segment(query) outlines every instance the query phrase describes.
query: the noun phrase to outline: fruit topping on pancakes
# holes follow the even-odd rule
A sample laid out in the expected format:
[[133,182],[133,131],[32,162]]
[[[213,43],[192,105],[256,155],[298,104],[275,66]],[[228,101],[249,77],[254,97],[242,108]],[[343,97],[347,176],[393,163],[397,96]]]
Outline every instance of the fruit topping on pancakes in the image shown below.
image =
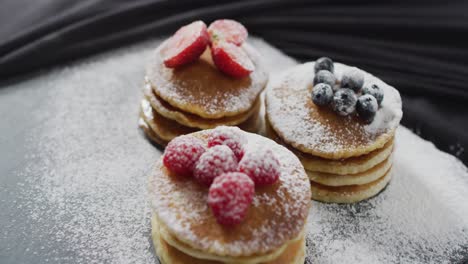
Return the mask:
[[175,68],[192,62],[198,59],[205,50],[209,42],[209,37],[205,23],[201,21],[196,21],[188,25],[182,27],[166,42],[165,46],[162,50],[161,53],[165,66],[171,68]]
[[212,22],[208,28],[208,32],[210,36],[211,42],[220,41],[224,41],[232,43],[238,46],[240,46],[244,43],[248,36],[248,33],[246,29],[243,25],[236,21],[228,19],[215,20],[217,21]]
[[333,97],[333,91],[330,85],[323,83],[319,83],[313,86],[312,97],[313,102],[317,105],[322,106],[328,105],[332,101]]
[[233,225],[238,224],[243,221],[253,200],[254,192],[255,194],[254,183],[246,174],[238,172],[232,172],[230,173],[226,173],[221,175],[215,179],[209,190],[208,199],[208,204],[217,220],[220,224],[227,225]]
[[321,107],[330,106],[338,115],[347,116],[356,113],[364,123],[372,123],[379,108],[383,100],[384,96],[383,90],[376,83],[365,83],[363,72],[354,67],[344,72],[339,83],[334,73],[334,65],[332,60],[326,57],[322,57],[315,62],[314,69],[315,75],[314,75],[312,92],[311,94],[313,103]]
[[247,53],[244,50],[242,46],[248,37],[248,33],[244,26],[238,22],[233,20],[224,19],[214,21],[207,29],[206,24],[201,21],[197,21],[182,27],[166,42],[161,50],[161,55],[164,61],[165,66],[169,68],[176,68],[191,63],[199,58],[209,44],[213,61],[216,66],[221,72],[234,78],[242,78],[248,76],[255,68],[254,64]]
[[201,140],[192,136],[180,136],[171,141],[167,146],[164,152],[163,162],[166,167],[171,171],[179,175],[187,176],[191,176],[193,172],[196,163],[199,159],[201,155],[205,152],[205,146]]
[[227,146],[223,145],[217,145],[219,146],[214,146],[208,149],[205,153],[201,155],[195,167],[194,172],[194,176],[197,181],[207,186],[210,186],[215,178],[224,173],[229,172],[233,172],[237,170],[238,163],[235,155],[231,149]]
[[315,63],[314,68],[315,73],[316,73],[322,70],[326,70],[333,73],[334,71],[334,64],[332,60],[330,58],[326,57],[322,57],[318,59],[317,59]]
[[249,148],[241,130],[236,128],[222,126],[211,131],[207,138],[207,149],[202,140],[192,136],[181,136],[176,138],[169,143],[164,153],[163,162],[166,168],[173,173],[188,176],[192,175],[200,185],[209,186],[208,203],[219,224],[232,225],[240,223],[245,217],[255,192],[255,186],[271,185],[278,181],[280,174],[280,162],[271,149],[266,146],[258,148]]
[[245,51],[240,47],[228,42],[219,41],[212,44],[211,54],[214,62],[220,71],[232,77],[237,78],[242,78],[248,76],[255,68],[253,63]]
[[275,183],[278,179],[280,175],[280,164],[278,160],[270,149],[266,148],[261,148],[259,149],[252,150],[247,151],[244,157],[239,164],[238,170],[244,173],[252,179],[256,186],[269,185]]
[[240,129],[236,127],[226,127],[223,129],[216,129],[209,135],[208,140],[208,147],[210,148],[217,145],[225,145],[229,147],[233,151],[236,156],[237,160],[240,161],[244,154],[244,145],[246,141],[245,137],[240,133]]

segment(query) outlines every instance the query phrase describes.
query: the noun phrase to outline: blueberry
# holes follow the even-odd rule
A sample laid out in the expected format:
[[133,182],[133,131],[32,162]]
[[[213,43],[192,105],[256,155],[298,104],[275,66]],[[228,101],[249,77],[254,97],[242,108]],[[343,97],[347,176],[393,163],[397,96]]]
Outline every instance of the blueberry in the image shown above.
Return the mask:
[[377,111],[378,109],[378,105],[377,101],[375,97],[369,94],[366,94],[359,97],[357,102],[356,109],[357,112],[359,116],[363,121],[367,123],[371,123],[374,119]]
[[329,71],[333,73],[334,71],[334,66],[333,62],[330,58],[326,57],[322,57],[318,59],[317,59],[314,66],[314,72],[316,73],[320,71],[321,70],[325,70]]
[[321,70],[315,74],[314,79],[313,81],[314,85],[321,83],[325,83],[329,85],[331,86],[329,87],[334,87],[334,86],[336,82],[336,78],[334,74],[329,71],[325,70]]
[[333,95],[333,91],[330,85],[323,83],[319,83],[313,87],[312,94],[312,99],[315,104],[319,106],[323,106],[327,105],[332,101]]
[[346,116],[354,112],[357,100],[357,98],[353,90],[346,88],[340,88],[335,94],[333,98],[333,107],[335,111],[336,112],[340,115],[342,116]]
[[376,84],[368,84],[364,86],[362,90],[362,94],[369,94],[375,97],[375,98],[377,101],[379,107],[383,101],[384,95],[383,89],[382,89]]
[[351,68],[353,69],[348,70],[345,72],[343,74],[341,82],[341,87],[343,88],[347,88],[351,89],[356,92],[356,93],[360,91],[364,83],[364,75],[361,71],[356,68]]

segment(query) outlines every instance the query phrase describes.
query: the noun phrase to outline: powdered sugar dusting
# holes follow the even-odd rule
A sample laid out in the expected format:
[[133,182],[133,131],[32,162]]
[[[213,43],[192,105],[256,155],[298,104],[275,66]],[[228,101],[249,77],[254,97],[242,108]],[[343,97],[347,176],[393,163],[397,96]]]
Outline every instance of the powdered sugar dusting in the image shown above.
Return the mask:
[[308,231],[308,256],[310,263],[453,263],[468,256],[468,199],[466,195],[468,188],[468,170],[454,157],[439,151],[431,144],[422,140],[405,128],[401,127],[396,136],[396,147],[394,155],[393,178],[388,187],[377,197],[357,204],[349,205],[326,204],[314,202],[309,216]]
[[[381,134],[393,131],[398,125],[402,116],[402,107],[400,95],[394,88],[386,84],[374,76],[363,71],[365,83],[370,82],[378,84],[383,90],[385,94],[381,107],[377,113],[374,122],[365,126],[362,132],[365,135],[356,135],[351,131],[361,131],[360,124],[356,122],[347,122],[348,126],[343,128],[345,130],[338,133],[342,134],[345,132],[348,137],[344,139],[337,136],[336,131],[332,131],[331,126],[326,123],[322,123],[311,118],[310,107],[311,96],[308,88],[312,85],[314,74],[314,61],[296,66],[278,75],[271,78],[266,92],[267,109],[269,120],[276,131],[280,133],[284,139],[289,143],[295,142],[307,148],[329,153],[333,153],[348,148],[350,143],[359,145],[370,144]],[[344,72],[352,68],[357,72],[357,68],[347,66],[339,63],[335,63],[335,74],[338,80],[341,80]],[[343,120],[350,121],[352,117],[344,117]]]
[[[161,163],[157,164],[150,184],[152,192],[152,201],[153,207],[161,222],[181,240],[201,250],[209,250],[216,254],[223,255],[247,255],[265,253],[277,248],[298,235],[304,227],[310,201],[310,183],[300,162],[290,151],[268,139],[252,134],[243,132],[247,140],[247,146],[255,149],[266,145],[274,152],[281,164],[279,180],[274,187],[261,189],[257,188],[248,217],[231,232],[216,223],[213,216],[206,206],[206,196],[207,190],[191,180],[178,180],[168,176],[161,167]],[[209,130],[204,130],[200,135],[208,136]],[[216,129],[228,129],[223,126]]]
[[[0,112],[5,113],[1,122],[17,132],[15,139],[5,137],[5,130],[0,136],[0,148],[11,150],[10,155],[2,156],[2,171],[9,166],[13,169],[2,176],[0,187],[0,263],[157,263],[150,240],[150,210],[147,204],[147,173],[161,153],[146,141],[138,131],[136,124],[145,58],[149,57],[157,43],[152,41],[145,44],[119,50],[72,65],[64,69],[47,72],[31,80],[0,88]],[[331,205],[314,202],[308,218],[307,263],[458,263],[468,256],[467,211],[468,175],[467,168],[452,156],[441,151],[401,126],[396,136],[396,149],[393,179],[387,189],[376,198],[353,205]],[[250,42],[261,52],[271,73],[294,64],[293,60],[259,39],[250,38]],[[274,202],[260,194],[256,194],[255,204]],[[13,160],[14,153],[22,154],[27,153],[23,160]],[[16,123],[25,123],[26,130],[19,132]],[[259,233],[266,232],[260,228]]]
[[198,62],[196,67],[187,66],[178,70],[166,68],[161,62],[160,51],[161,47],[158,47],[154,53],[150,58],[147,70],[147,75],[146,79],[151,83],[156,94],[172,105],[185,111],[207,117],[216,118],[238,114],[246,111],[252,107],[253,103],[257,97],[265,87],[268,75],[261,60],[258,60],[258,55],[249,44],[244,43],[241,48],[251,59],[256,68],[247,78],[235,79],[227,76],[219,71],[212,63],[210,51],[207,49]]

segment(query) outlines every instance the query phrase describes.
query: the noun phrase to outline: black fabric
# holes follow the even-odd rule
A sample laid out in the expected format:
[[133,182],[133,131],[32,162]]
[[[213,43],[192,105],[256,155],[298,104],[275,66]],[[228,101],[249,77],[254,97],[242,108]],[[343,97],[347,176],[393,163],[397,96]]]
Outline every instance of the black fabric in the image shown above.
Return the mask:
[[403,124],[412,129],[423,137],[432,141],[440,148],[459,157],[464,163],[468,165],[468,66],[468,1],[327,1],[323,0],[301,1],[258,0],[246,1],[168,1],[146,0],[125,1],[93,0],[76,1],[72,0],[47,0],[39,1],[17,0],[3,0],[0,4],[0,80],[14,80],[39,69],[147,38],[171,33],[180,26],[197,19],[201,19],[208,23],[216,18],[234,18],[244,23],[252,35],[257,35],[294,57],[304,61],[313,60],[320,56],[328,56],[338,61],[357,66],[373,73],[400,90],[404,99],[404,113]]

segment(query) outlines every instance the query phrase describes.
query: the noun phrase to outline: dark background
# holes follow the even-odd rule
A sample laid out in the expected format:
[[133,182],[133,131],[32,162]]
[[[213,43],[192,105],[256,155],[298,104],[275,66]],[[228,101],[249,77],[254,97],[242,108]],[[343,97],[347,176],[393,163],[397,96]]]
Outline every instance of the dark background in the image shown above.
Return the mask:
[[140,0],[130,1],[88,0],[77,1],[71,0],[1,0],[0,5],[0,83],[21,81],[37,74],[38,70],[144,39],[171,33],[179,27],[196,19],[201,19],[208,23],[217,18],[233,18],[242,22],[252,35],[260,36],[289,55],[303,61],[313,60],[321,56],[329,56],[335,60],[360,67],[378,76],[398,89],[402,93],[404,101],[404,117],[402,123],[424,138],[431,140],[441,149],[460,158],[464,163],[468,165],[468,37],[468,1],[268,1],[170,1]]

